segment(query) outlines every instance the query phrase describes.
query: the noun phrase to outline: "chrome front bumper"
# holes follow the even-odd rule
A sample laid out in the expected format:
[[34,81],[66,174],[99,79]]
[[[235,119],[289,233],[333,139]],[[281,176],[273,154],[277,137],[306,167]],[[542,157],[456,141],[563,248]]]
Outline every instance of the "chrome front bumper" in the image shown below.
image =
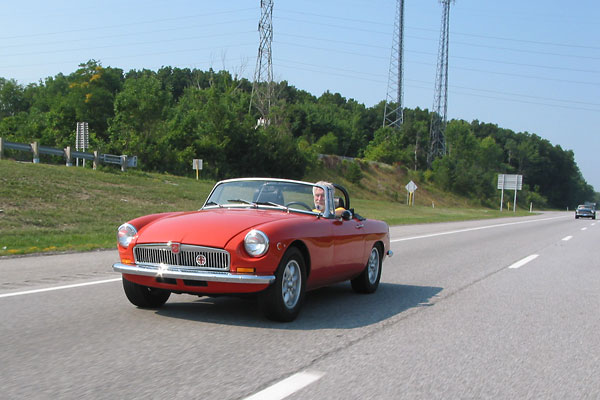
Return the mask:
[[270,284],[275,281],[275,276],[271,275],[264,276],[241,274],[233,274],[228,272],[194,271],[187,268],[178,268],[174,267],[164,268],[154,266],[138,265],[131,265],[120,263],[113,264],[113,271],[125,274],[138,275],[167,278],[217,282],[245,284]]

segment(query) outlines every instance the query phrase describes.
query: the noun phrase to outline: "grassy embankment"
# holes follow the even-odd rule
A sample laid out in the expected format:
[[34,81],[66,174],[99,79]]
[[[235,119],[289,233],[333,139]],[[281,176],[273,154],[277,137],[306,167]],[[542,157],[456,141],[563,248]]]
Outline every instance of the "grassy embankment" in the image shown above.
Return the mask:
[[[43,164],[20,163],[8,160],[0,160],[0,256],[45,252],[80,251],[115,247],[115,231],[121,223],[138,216],[157,212],[199,209],[215,182],[169,175],[148,173],[132,170],[124,173],[115,168],[94,171],[90,169]],[[391,225],[513,216],[513,212],[503,212],[472,206],[466,200],[440,192],[417,182],[416,204],[413,208],[406,205],[406,191],[403,186],[411,179],[391,166],[363,163],[363,178],[358,185],[352,184],[343,178],[343,164],[325,160],[327,164],[318,177],[314,172],[306,176],[306,181],[324,179],[341,183],[349,189],[355,210],[365,217],[385,220]],[[526,212],[516,212],[520,216]]]

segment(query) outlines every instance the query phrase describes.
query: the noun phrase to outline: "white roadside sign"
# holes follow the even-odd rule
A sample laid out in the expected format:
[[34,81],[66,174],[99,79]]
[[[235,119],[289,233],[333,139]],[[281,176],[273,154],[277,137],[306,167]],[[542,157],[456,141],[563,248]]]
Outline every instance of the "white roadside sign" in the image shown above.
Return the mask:
[[411,180],[405,187],[408,193],[407,198],[407,204],[410,205],[414,205],[414,192],[416,191],[417,187],[417,185]]
[[521,175],[498,174],[498,189],[501,190],[500,211],[503,211],[504,190],[514,190],[515,192],[514,194],[513,211],[516,212],[517,191],[522,190],[522,186],[523,176]]
[[412,193],[417,189],[417,185],[411,180],[405,187],[406,189],[409,193]]

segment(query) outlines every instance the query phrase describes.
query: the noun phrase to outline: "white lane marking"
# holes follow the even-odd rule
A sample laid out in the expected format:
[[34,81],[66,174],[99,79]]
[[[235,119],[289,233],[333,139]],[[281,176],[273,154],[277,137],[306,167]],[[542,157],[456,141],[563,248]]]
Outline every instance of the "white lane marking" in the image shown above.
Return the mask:
[[572,236],[567,236],[563,238],[562,241],[568,241],[574,237]]
[[508,268],[513,269],[519,268],[535,259],[540,255],[537,254],[533,254],[515,263],[508,267]]
[[551,220],[566,217],[552,217],[550,218],[539,219],[499,224],[479,227],[473,228],[468,228],[459,230],[444,232],[430,234],[412,237],[397,239],[390,240],[390,242],[399,242],[432,237],[467,232],[480,230],[507,226],[521,224]]
[[580,229],[583,231],[587,230],[587,227],[584,227]]
[[112,279],[76,284],[60,286],[41,289],[9,293],[4,294],[0,294],[0,298],[24,295],[33,294],[50,291],[60,290],[73,288],[86,286],[107,283],[114,282],[123,280],[121,278],[114,278]]
[[322,377],[325,374],[317,371],[304,371],[291,376],[271,386],[244,399],[245,400],[281,400],[314,382]]

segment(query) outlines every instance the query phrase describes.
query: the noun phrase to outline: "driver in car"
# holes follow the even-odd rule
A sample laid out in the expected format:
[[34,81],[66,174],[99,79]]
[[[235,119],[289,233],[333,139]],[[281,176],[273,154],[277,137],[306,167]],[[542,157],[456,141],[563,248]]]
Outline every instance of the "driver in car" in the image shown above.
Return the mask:
[[[325,209],[325,192],[321,187],[315,186],[313,188],[313,194],[315,207],[314,212],[323,212]],[[320,181],[315,184],[318,185],[323,186],[331,190],[331,193],[334,193],[335,188],[331,182]],[[341,207],[335,208],[335,213],[336,217],[340,217],[345,208]]]

